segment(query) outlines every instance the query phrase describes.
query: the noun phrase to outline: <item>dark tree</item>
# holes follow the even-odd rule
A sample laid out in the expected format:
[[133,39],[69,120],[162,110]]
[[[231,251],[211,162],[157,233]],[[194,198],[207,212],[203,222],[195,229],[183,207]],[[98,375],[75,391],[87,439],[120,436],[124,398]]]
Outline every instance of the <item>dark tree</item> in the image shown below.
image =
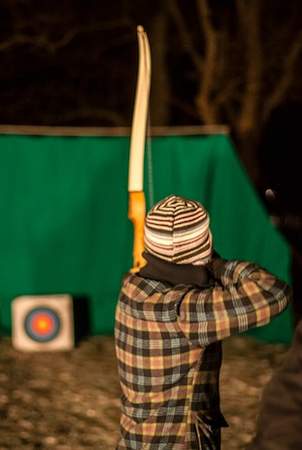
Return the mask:
[[225,124],[230,126],[240,156],[257,187],[262,186],[261,158],[259,152],[263,131],[273,111],[280,105],[290,100],[302,101],[300,74],[302,67],[302,3],[297,0],[286,2],[279,0],[229,0],[174,0],[158,1],[119,0],[112,2],[65,0],[60,2],[29,0],[2,0],[0,7],[0,123],[25,124],[113,126],[130,126],[136,80],[137,58],[136,25],[141,22],[148,31],[152,53],[151,121],[155,125]]

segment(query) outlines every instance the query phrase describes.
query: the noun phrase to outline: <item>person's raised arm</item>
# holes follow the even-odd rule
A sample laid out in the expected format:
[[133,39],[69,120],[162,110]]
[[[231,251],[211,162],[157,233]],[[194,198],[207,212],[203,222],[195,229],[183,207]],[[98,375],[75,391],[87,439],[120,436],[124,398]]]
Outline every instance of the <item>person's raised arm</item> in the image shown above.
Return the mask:
[[192,289],[184,296],[178,308],[179,324],[185,335],[195,344],[204,346],[232,335],[246,331],[251,328],[265,325],[275,316],[284,310],[287,306],[291,296],[291,289],[287,284],[256,264],[242,261],[227,261],[215,256],[208,267],[215,281],[214,286],[204,289]]

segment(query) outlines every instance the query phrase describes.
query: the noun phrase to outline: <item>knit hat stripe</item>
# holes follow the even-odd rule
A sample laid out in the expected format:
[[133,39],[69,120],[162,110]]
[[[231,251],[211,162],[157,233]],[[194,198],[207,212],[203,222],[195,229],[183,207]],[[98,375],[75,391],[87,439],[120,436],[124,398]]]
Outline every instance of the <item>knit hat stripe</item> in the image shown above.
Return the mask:
[[199,242],[202,245],[206,245],[207,242],[211,240],[210,239],[209,233],[207,233],[202,235],[198,234],[192,235],[186,239],[174,239],[173,241],[173,245],[177,248],[184,246],[188,247],[192,244],[198,245]]
[[172,245],[168,246],[154,245],[154,242],[150,243],[146,239],[145,244],[149,252],[159,257],[168,261],[173,260],[174,263],[193,263],[199,264],[206,263],[210,259],[211,251],[211,239],[207,239],[206,243],[201,243],[198,245],[196,245],[196,241],[188,246],[174,246]]
[[[201,251],[200,247],[196,247],[190,252],[185,252],[177,255],[173,257],[173,261],[172,262],[180,264],[193,264],[199,265],[207,263],[210,259],[211,255],[208,248],[204,249],[204,251]],[[162,247],[159,252],[154,249],[153,248],[153,252],[148,251],[156,256],[169,262],[171,262],[171,253],[168,251],[164,251]]]
[[163,224],[165,223],[170,225],[171,226],[178,224],[194,221],[199,219],[201,221],[206,219],[206,215],[203,214],[199,212],[195,212],[193,211],[189,213],[191,214],[185,213],[181,213],[177,215],[165,214],[155,214],[148,218],[149,223],[159,224]]
[[200,253],[207,253],[211,245],[211,244],[210,240],[208,240],[204,243],[199,242],[199,244],[194,243],[196,244],[193,246],[185,246],[185,248],[181,247],[183,246],[177,248],[177,257],[179,256],[183,256],[186,254],[188,254],[193,251],[197,251]]
[[210,259],[212,251],[212,236],[209,227],[209,218],[206,210],[200,203],[172,195],[155,205],[147,215],[145,225],[145,249],[149,252],[163,259],[180,264],[204,264]]
[[178,229],[173,233],[156,229],[152,229],[146,225],[145,228],[145,232],[146,236],[149,236],[156,241],[169,242],[175,242],[188,241],[195,238],[197,236],[206,238],[208,233],[208,229],[207,224],[199,224],[191,228],[187,227],[184,229]]
[[169,220],[171,221],[160,219],[153,219],[147,218],[146,222],[146,226],[150,228],[154,228],[154,229],[171,231],[172,228],[177,230],[182,229],[190,229],[194,224],[198,224],[203,223],[206,228],[208,225],[208,218],[198,215],[196,216],[192,216],[186,217],[181,220]]
[[195,249],[199,248],[200,252],[206,251],[210,248],[211,242],[211,238],[210,240],[208,235],[206,240],[197,239],[188,243],[183,244],[179,245],[176,244],[174,247],[175,247],[175,254],[180,255],[190,251],[195,248]]
[[164,218],[169,218],[174,221],[174,220],[178,220],[184,218],[182,217],[187,217],[202,216],[206,217],[208,215],[204,212],[206,211],[194,210],[183,210],[183,208],[179,211],[167,211],[157,210],[153,211],[152,217],[150,217],[150,220],[154,220],[154,219],[158,218],[158,220],[162,220]]
[[181,236],[177,239],[177,238],[171,236],[167,237],[161,234],[149,233],[146,229],[145,236],[145,240],[150,242],[150,245],[175,248],[185,247],[189,247],[193,245],[198,245],[198,242],[205,246],[209,239],[209,234],[207,233],[203,235],[198,234],[190,235],[186,239]]
[[174,260],[175,262],[178,261],[182,260],[195,256],[199,255],[199,260],[201,255],[202,254],[206,255],[208,249],[204,249],[204,251],[201,251],[202,247],[197,247],[188,252],[178,253]]
[[197,222],[197,224],[194,220],[191,227],[187,224],[185,226],[181,227],[174,227],[174,233],[172,233],[176,236],[182,235],[186,236],[187,234],[202,233],[207,233],[208,229],[209,229],[208,224],[209,226],[208,221],[201,222]]

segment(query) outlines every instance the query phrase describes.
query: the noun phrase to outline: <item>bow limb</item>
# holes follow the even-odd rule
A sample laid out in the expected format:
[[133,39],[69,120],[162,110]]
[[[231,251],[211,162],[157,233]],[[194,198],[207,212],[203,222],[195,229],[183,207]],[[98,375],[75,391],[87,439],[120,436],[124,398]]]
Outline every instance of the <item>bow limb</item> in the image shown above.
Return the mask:
[[139,61],[138,76],[133,116],[131,134],[129,164],[129,170],[128,189],[129,195],[128,218],[132,221],[134,229],[133,258],[133,266],[132,271],[135,272],[145,265],[145,261],[142,255],[144,248],[144,224],[146,211],[145,200],[145,196],[143,188],[144,162],[144,157],[146,133],[149,99],[151,72],[151,60],[148,39],[143,27],[139,26],[137,32],[139,51]]

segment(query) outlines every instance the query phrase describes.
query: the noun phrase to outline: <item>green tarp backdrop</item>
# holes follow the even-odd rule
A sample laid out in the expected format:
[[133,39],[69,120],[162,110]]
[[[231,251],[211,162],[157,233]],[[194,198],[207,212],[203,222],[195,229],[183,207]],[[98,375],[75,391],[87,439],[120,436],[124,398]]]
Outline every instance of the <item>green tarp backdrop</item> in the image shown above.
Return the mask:
[[[92,334],[112,333],[115,307],[122,277],[132,263],[132,226],[127,217],[128,196],[127,190],[129,139],[125,137],[63,137],[0,135],[0,308],[2,332],[9,333],[11,328],[10,301],[18,295],[28,294],[71,293],[76,296],[84,295],[89,298]],[[286,242],[270,222],[235,154],[229,139],[226,135],[210,135],[206,136],[176,136],[152,138],[152,164],[154,196],[155,202],[172,193],[181,195],[201,201],[210,212],[215,248],[223,257],[254,260],[282,278],[289,281],[290,252]],[[252,332],[259,338],[270,341],[290,342],[292,334],[290,311],[286,311],[269,325]]]

